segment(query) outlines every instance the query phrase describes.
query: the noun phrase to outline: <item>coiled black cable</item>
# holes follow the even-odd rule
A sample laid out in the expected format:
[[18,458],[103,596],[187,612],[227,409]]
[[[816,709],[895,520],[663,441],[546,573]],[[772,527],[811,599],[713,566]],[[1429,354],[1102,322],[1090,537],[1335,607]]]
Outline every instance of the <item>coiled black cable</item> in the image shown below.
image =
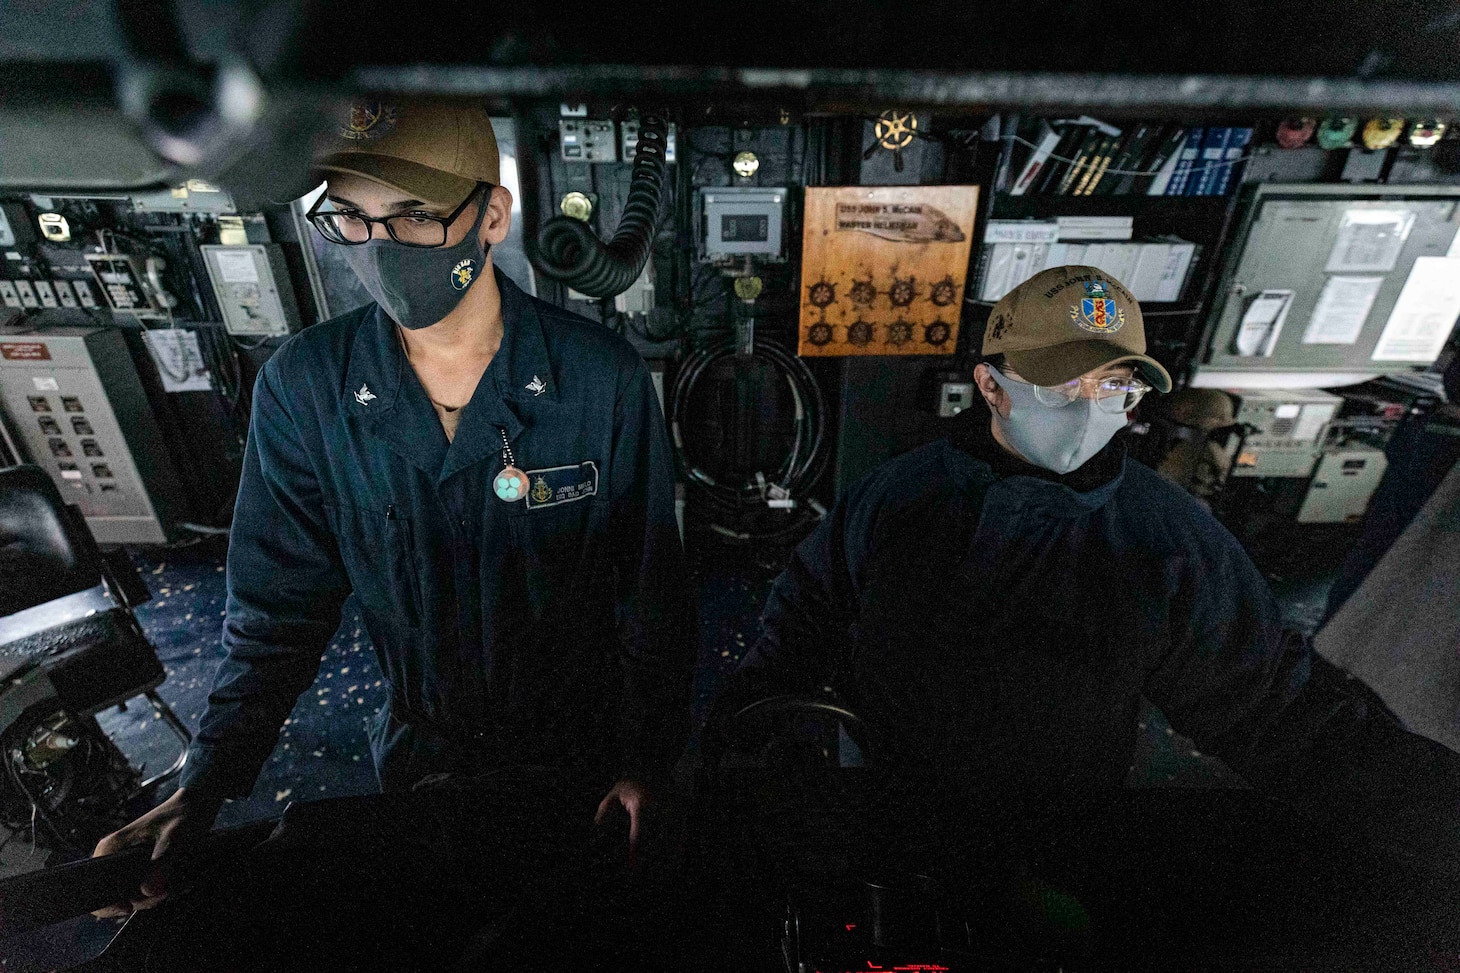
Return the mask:
[[[728,335],[690,354],[680,365],[670,402],[670,424],[674,449],[687,485],[710,503],[721,518],[740,522],[748,510],[766,510],[771,488],[785,491],[786,497],[796,502],[796,508],[820,517],[825,509],[807,494],[824,468],[827,453],[824,394],[803,360],[771,342],[756,341],[752,356],[770,362],[787,381],[796,404],[795,435],[791,449],[777,470],[765,473],[765,478],[748,479],[738,484],[723,483],[692,461],[685,451],[683,425],[692,391],[710,367],[721,360],[739,354],[734,339]],[[724,528],[718,531],[726,536],[744,540],[786,532],[783,526],[768,533]]]
[[536,268],[548,278],[557,280],[590,297],[609,298],[624,292],[636,281],[648,259],[657,226],[657,216],[664,186],[667,127],[664,120],[653,115],[642,117],[631,185],[618,229],[609,244],[604,244],[585,222],[566,216],[554,217],[541,227],[536,248],[528,248]]

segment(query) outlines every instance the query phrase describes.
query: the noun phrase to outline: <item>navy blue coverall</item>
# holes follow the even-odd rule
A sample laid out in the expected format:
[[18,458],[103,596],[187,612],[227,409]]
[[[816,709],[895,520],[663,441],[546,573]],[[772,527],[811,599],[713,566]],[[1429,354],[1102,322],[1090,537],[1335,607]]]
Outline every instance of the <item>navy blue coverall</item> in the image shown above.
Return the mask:
[[855,484],[794,555],[769,596],[760,637],[716,706],[720,718],[754,698],[832,685],[876,730],[876,763],[957,794],[953,806],[988,821],[1016,820],[1031,808],[1124,784],[1135,748],[1141,696],[1161,706],[1175,728],[1267,791],[1337,815],[1381,840],[1410,839],[1417,850],[1460,850],[1460,757],[1435,742],[1408,733],[1367,688],[1315,655],[1308,640],[1285,631],[1270,587],[1232,535],[1192,498],[1128,456],[1120,436],[1081,468],[1063,477],[1024,464],[996,447],[989,433],[986,410],[966,412],[957,435],[897,457]]
[[[450,440],[400,346],[394,324],[372,304],[306,330],[287,341],[260,371],[230,544],[223,660],[181,783],[227,797],[247,795],[298,695],[310,685],[348,594],[356,594],[390,692],[373,732],[372,749],[383,789],[403,789],[429,773],[480,772],[507,765],[559,766],[596,783],[630,777],[652,782],[666,774],[687,738],[696,626],[675,518],[671,453],[650,374],[630,344],[591,322],[529,296],[498,272],[505,334]],[[507,503],[493,493],[492,480],[503,467],[503,434],[530,483],[527,498]]]

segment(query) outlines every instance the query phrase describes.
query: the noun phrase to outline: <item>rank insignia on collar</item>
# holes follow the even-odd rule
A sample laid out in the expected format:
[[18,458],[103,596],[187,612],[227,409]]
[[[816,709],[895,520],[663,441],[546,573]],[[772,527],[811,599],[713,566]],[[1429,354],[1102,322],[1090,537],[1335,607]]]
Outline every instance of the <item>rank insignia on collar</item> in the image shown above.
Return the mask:
[[1087,296],[1080,301],[1078,305],[1072,305],[1070,311],[1071,320],[1081,329],[1098,334],[1113,333],[1125,325],[1125,312],[1119,308],[1114,300],[1108,297],[1107,283],[1097,280],[1084,283]]
[[535,374],[533,380],[524,387],[535,395],[541,395],[546,389],[545,382]]
[[369,402],[377,398],[375,394],[369,390],[368,385],[362,384],[361,389],[355,392],[354,396],[357,402],[362,405],[368,405]]

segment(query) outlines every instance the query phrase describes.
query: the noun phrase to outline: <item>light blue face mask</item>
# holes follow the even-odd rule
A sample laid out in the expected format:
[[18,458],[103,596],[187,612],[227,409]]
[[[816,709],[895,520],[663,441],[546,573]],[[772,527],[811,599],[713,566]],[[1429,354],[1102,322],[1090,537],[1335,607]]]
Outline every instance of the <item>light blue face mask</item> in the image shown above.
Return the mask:
[[989,365],[990,372],[1011,401],[1010,415],[1006,420],[995,410],[992,416],[1006,441],[1028,462],[1059,474],[1065,474],[1080,467],[1103,448],[1128,422],[1124,412],[1112,414],[1101,410],[1094,399],[1082,398],[1061,407],[1047,406],[1037,400],[1031,385],[1008,378]]

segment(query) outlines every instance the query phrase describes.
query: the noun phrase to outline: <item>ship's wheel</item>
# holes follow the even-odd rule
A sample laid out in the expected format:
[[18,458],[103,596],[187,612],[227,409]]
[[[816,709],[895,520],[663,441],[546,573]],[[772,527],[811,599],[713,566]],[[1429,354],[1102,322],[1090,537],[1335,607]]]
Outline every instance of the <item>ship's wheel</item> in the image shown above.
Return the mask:
[[917,133],[918,124],[916,116],[911,112],[906,112],[895,109],[889,109],[882,112],[874,124],[874,142],[864,153],[863,159],[868,159],[880,149],[884,149],[893,153],[894,170],[900,173],[903,169],[902,151],[911,144]]
[[907,147],[916,135],[918,125],[916,117],[913,113],[890,109],[881,113],[874,127],[874,134],[882,148],[896,152]]

